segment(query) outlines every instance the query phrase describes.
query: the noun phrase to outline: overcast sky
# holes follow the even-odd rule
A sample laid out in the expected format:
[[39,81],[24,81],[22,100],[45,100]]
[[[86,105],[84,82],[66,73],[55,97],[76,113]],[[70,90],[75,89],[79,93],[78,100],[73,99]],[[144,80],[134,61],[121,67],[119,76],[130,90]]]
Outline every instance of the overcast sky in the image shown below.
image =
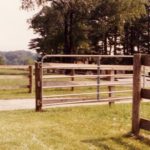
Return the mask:
[[27,22],[27,19],[31,18],[35,12],[27,12],[20,9],[21,4],[21,0],[2,0],[0,6],[0,51],[5,50],[5,51],[12,50],[28,50],[28,44],[31,38],[35,37],[38,35],[34,35],[32,29],[28,29],[29,26]]

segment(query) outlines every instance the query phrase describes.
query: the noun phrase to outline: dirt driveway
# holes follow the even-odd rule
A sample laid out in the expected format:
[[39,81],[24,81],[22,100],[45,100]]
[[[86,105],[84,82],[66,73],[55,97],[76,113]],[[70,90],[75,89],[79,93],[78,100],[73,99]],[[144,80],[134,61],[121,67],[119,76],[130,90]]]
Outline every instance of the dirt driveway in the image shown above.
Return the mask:
[[0,100],[0,109],[1,111],[6,110],[11,110],[26,109],[34,109],[35,107],[35,100],[33,99],[21,99],[15,100],[11,99],[13,100]]

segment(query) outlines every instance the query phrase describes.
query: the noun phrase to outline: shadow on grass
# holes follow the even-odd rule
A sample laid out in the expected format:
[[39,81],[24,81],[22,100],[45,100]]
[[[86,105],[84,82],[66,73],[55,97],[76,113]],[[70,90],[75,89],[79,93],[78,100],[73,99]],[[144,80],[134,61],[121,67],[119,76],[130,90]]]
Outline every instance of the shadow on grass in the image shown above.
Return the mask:
[[[143,136],[135,137],[131,134],[129,132],[128,134],[116,137],[101,138],[95,139],[90,139],[81,141],[81,142],[94,145],[95,146],[98,148],[102,149],[111,150],[116,150],[116,146],[118,149],[119,147],[122,148],[130,150],[139,150],[139,147],[134,144],[136,141],[139,141],[140,143],[145,145],[149,147],[150,145],[150,139],[146,137]],[[132,140],[132,142],[129,141]]]

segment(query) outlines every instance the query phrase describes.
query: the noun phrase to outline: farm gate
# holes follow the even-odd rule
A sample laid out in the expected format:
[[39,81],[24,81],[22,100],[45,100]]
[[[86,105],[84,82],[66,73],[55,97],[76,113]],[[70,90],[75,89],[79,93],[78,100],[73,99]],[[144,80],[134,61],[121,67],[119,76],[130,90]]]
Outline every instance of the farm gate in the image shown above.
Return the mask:
[[[43,107],[47,107],[52,105],[84,103],[88,103],[107,102],[110,104],[114,103],[115,101],[128,100],[132,100],[132,79],[133,75],[132,73],[133,69],[133,65],[113,65],[103,64],[103,59],[107,60],[117,58],[128,59],[132,59],[132,56],[119,56],[97,55],[47,55],[42,58],[42,61],[35,64],[35,79],[36,101],[36,111],[41,111]],[[68,59],[73,59],[72,63],[62,63]],[[50,59],[50,63],[45,63],[45,59]],[[86,59],[86,63],[82,62]],[[89,61],[93,60],[93,63],[89,62]]]
[[150,120],[144,119],[140,117],[140,110],[141,100],[144,99],[150,100],[150,89],[145,87],[142,87],[141,79],[142,73],[142,71],[141,71],[144,66],[150,66],[150,55],[146,55],[136,54],[134,57],[134,67],[133,74],[134,72],[133,83],[133,97],[132,120],[132,133],[137,136],[139,133],[140,129],[149,130],[150,132]]

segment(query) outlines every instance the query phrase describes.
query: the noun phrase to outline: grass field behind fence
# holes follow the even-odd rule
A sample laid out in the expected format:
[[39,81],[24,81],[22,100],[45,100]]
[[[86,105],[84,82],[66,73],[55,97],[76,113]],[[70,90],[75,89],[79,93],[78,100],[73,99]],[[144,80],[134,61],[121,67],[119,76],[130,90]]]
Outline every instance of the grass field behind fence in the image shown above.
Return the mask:
[[[17,111],[10,111],[0,112],[0,124],[1,128],[0,133],[0,149],[5,150],[21,150],[25,149],[32,150],[96,150],[149,150],[150,144],[149,133],[141,130],[141,134],[146,137],[139,140],[134,138],[130,136],[129,132],[131,131],[131,104],[118,104],[111,107],[107,105],[95,106],[78,107],[70,108],[59,108],[47,109],[46,112],[38,113],[31,110]],[[149,118],[150,114],[150,103],[144,103],[142,106],[142,116]]]
[[28,93],[29,89],[28,88],[24,88],[20,87],[19,89],[19,85],[20,86],[28,85],[29,83],[28,84],[28,79],[24,78],[7,78],[3,77],[5,78],[0,78],[0,84],[1,86],[0,91],[0,95],[1,99],[12,99],[21,98],[19,99],[24,98],[34,98],[34,94],[35,96],[34,91],[32,94]]
[[[5,79],[0,79],[0,85],[4,87],[8,87],[8,88],[9,89],[0,89],[0,98],[3,99],[16,99],[29,98],[33,98],[35,97],[35,93],[33,89],[32,95],[31,93],[28,93],[28,89],[27,88],[23,88],[13,89],[13,87],[21,85],[29,84],[28,83],[26,79],[20,79],[14,78],[16,79],[11,79],[3,78]],[[59,89],[61,88],[53,89],[45,89],[44,91],[44,95],[47,96],[55,95],[68,94],[84,93],[88,93],[95,92],[97,91],[96,87],[78,87],[74,88],[74,91],[71,91],[71,88],[65,88]],[[131,88],[132,87],[124,86],[117,86],[119,87],[115,87],[114,90],[130,90]],[[129,93],[122,93],[114,94],[114,96],[120,97],[124,97],[131,96],[131,92]],[[96,99],[96,94],[94,95],[89,95],[77,96],[75,97],[92,98]],[[106,87],[101,87],[100,90],[101,92],[108,91],[108,88]],[[107,98],[108,96],[108,94],[101,94],[101,98]],[[10,90],[9,88],[10,87],[11,87]],[[33,84],[34,86],[34,83]],[[33,88],[34,90],[34,87]]]
[[[28,78],[23,78],[23,74],[27,73],[28,72],[24,70],[10,69],[5,68],[0,70],[0,86],[1,84],[0,91],[0,95],[1,99],[16,99],[29,98],[33,98],[35,97],[34,86],[34,78],[33,81],[33,92],[32,94],[28,93],[28,89],[26,88],[14,88],[17,86],[28,85],[29,83]],[[44,90],[44,95],[49,96],[47,95],[65,94],[69,94],[84,93],[97,92],[96,87],[76,87],[74,91],[69,90],[72,88],[60,89],[52,89]],[[96,79],[92,79],[86,78],[88,79],[83,78],[77,78],[79,79],[75,79],[75,81],[82,82],[83,79],[85,80],[83,81],[91,82],[91,81],[95,83],[96,85]],[[70,81],[71,79],[72,78],[64,79],[57,79],[53,78],[55,79],[50,79],[47,81],[54,81],[52,82],[58,81],[56,82],[60,81],[64,82],[65,81]],[[113,89],[118,90],[128,90],[132,89],[130,87],[120,86]],[[119,93],[114,95],[118,96],[117,97],[125,96],[129,96],[132,94],[130,93]],[[89,95],[79,96],[77,97],[92,98],[96,99],[96,93],[94,96]],[[108,96],[108,94],[101,94],[101,98],[107,98]],[[106,91],[109,89],[105,87],[103,87],[102,86],[101,91]]]

